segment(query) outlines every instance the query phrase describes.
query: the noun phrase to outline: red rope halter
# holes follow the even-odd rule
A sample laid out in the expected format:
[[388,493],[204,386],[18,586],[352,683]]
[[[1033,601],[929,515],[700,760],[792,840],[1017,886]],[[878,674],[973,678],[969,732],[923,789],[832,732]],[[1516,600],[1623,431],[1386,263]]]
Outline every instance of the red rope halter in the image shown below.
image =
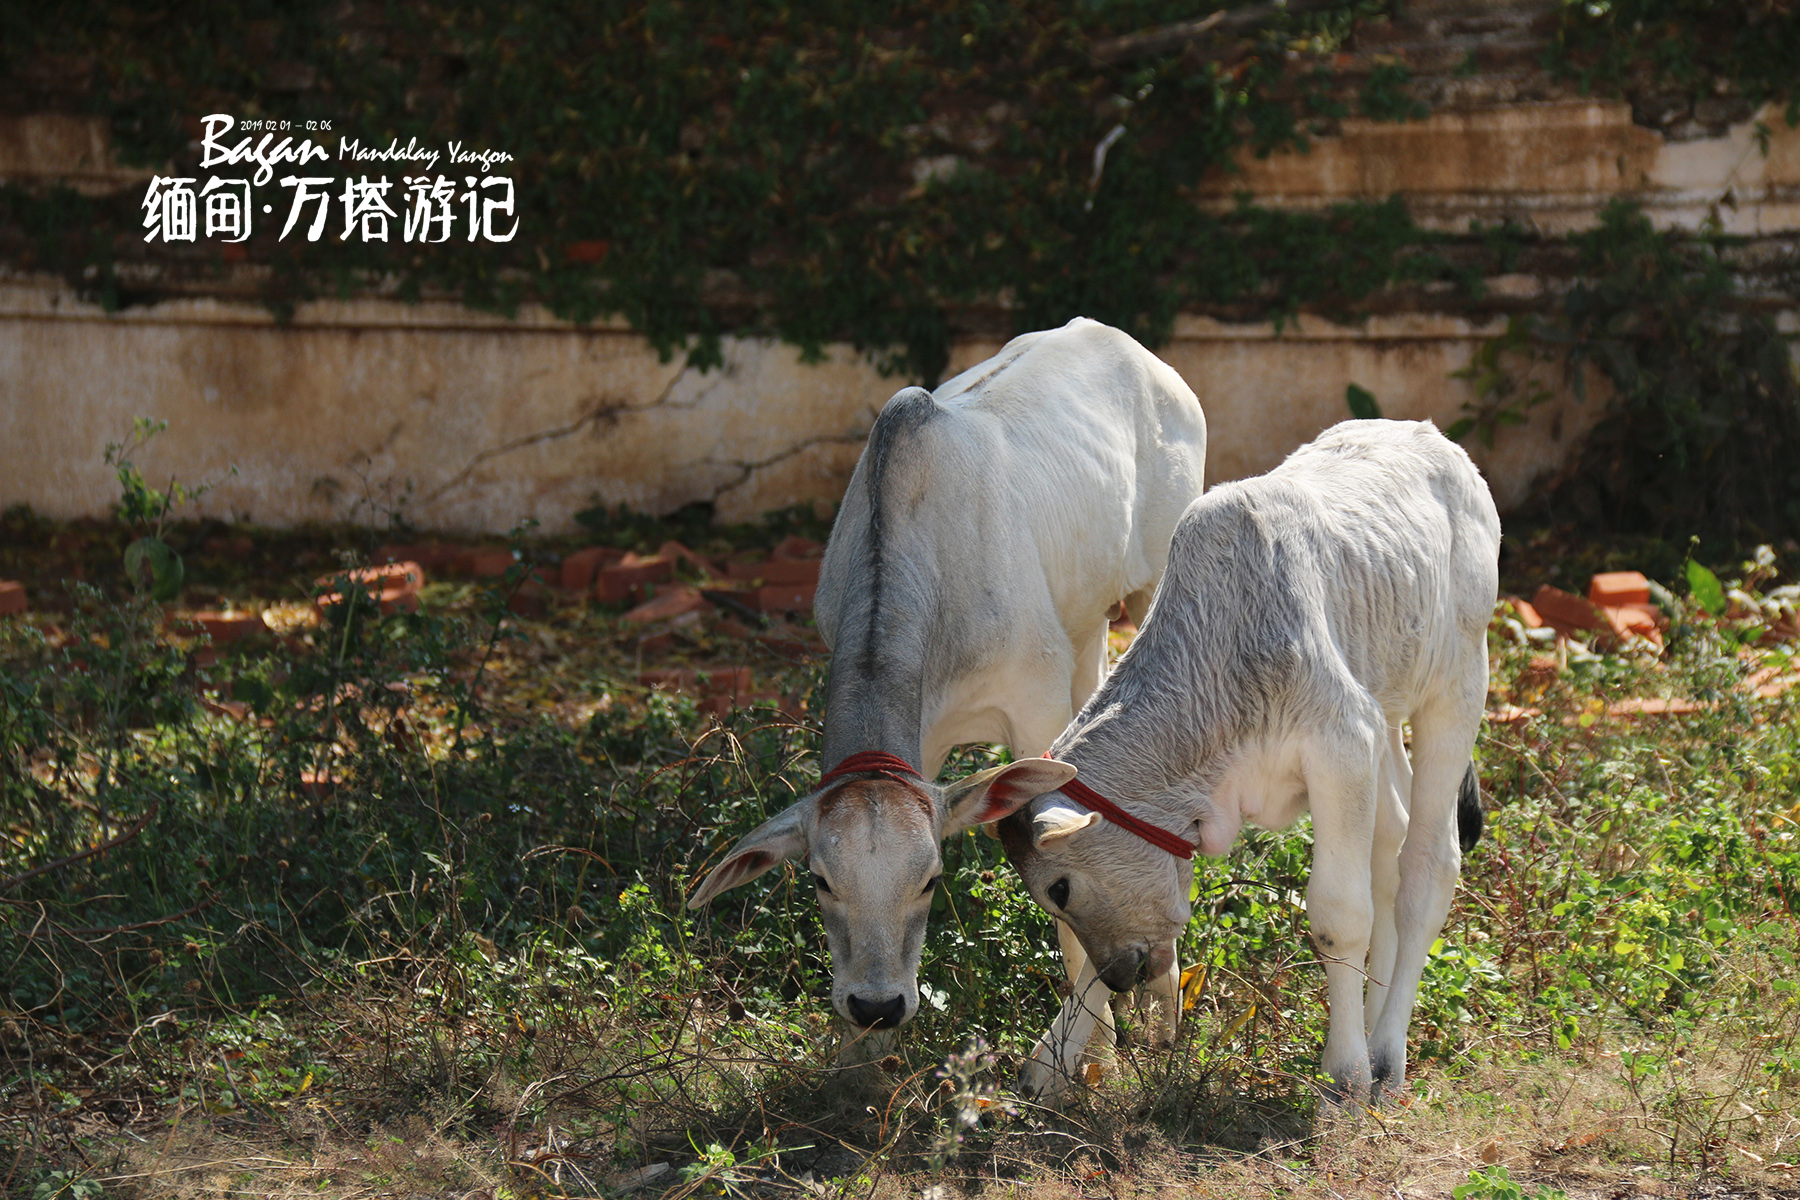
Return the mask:
[[823,787],[847,775],[863,773],[874,773],[899,783],[908,783],[907,775],[922,782],[924,777],[909,764],[897,756],[879,751],[864,751],[848,756],[821,777],[819,786]]
[[[1197,846],[1164,829],[1137,818],[1077,779],[1072,779],[1058,790],[1089,809],[1101,813],[1109,820],[1153,845],[1177,857],[1192,859],[1197,850]],[[1043,758],[1051,758],[1050,752],[1046,751]]]

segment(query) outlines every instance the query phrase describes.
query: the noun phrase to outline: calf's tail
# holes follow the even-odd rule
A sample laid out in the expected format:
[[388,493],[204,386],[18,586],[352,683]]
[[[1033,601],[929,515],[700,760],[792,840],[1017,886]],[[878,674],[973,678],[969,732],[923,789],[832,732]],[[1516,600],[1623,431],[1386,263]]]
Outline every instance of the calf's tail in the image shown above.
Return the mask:
[[1460,846],[1465,854],[1478,843],[1483,829],[1483,815],[1480,800],[1479,780],[1475,765],[1472,761],[1466,771],[1459,789],[1457,809],[1457,823]]

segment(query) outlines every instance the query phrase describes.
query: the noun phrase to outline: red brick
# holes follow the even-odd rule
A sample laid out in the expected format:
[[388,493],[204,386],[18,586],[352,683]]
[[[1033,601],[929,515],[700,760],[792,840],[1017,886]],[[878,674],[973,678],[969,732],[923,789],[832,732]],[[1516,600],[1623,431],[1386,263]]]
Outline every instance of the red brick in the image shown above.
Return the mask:
[[637,679],[641,686],[689,692],[709,697],[735,697],[749,694],[754,681],[750,667],[724,667],[702,668],[685,667],[651,669],[640,672]]
[[817,585],[820,569],[820,559],[771,558],[765,561],[734,561],[726,564],[726,573],[729,578],[742,581],[758,581],[763,584],[793,587],[811,587]]
[[243,535],[236,536],[216,536],[205,539],[201,546],[206,553],[242,558],[251,554],[255,551],[255,542],[251,537]]
[[430,542],[415,544],[389,544],[378,547],[372,556],[372,561],[377,564],[393,562],[413,562],[419,564],[424,571],[445,571],[453,569],[458,559],[469,552],[467,548],[451,543]]
[[673,630],[665,629],[659,632],[640,638],[636,646],[641,654],[647,656],[659,656],[674,648],[679,640]]
[[597,573],[593,595],[595,599],[607,603],[619,603],[633,598],[644,584],[657,583],[669,579],[672,574],[672,565],[666,560],[655,558],[645,559],[629,554],[617,564],[600,569]]
[[1607,717],[1620,717],[1676,715],[1693,714],[1704,710],[1707,706],[1695,701],[1681,698],[1643,698],[1621,700],[1608,705],[1606,709]]
[[456,560],[456,570],[460,573],[480,578],[491,578],[505,575],[518,560],[510,549],[474,549],[463,552]]
[[[362,585],[384,614],[400,611],[415,612],[419,610],[418,588],[423,581],[423,572],[417,563],[411,561],[348,571],[321,577],[316,582],[318,587],[331,588],[346,576],[354,584]],[[318,596],[315,603],[320,612],[342,601],[341,596],[334,590]]]
[[681,586],[660,589],[654,598],[630,610],[623,615],[622,620],[633,623],[644,623],[676,617],[709,607],[707,602],[695,588]]
[[766,585],[756,590],[756,606],[763,612],[812,612],[815,590],[814,586],[777,585]]
[[1545,621],[1534,606],[1521,598],[1513,596],[1506,596],[1502,598],[1510,605],[1521,624],[1526,628],[1540,628],[1545,625]]
[[1588,599],[1596,605],[1616,607],[1637,604],[1648,604],[1650,597],[1648,580],[1643,574],[1633,571],[1599,573],[1592,577],[1588,591]]
[[0,580],[0,615],[9,615],[27,612],[29,608],[28,598],[22,582]]
[[508,597],[507,606],[512,613],[533,618],[543,617],[549,611],[551,600],[550,591],[540,578],[535,576],[526,580]]
[[826,654],[827,648],[822,641],[809,637],[803,631],[776,620],[769,630],[757,634],[755,638],[757,643],[775,653],[792,658]]
[[1663,641],[1656,616],[1643,610],[1645,606],[1618,607],[1602,606],[1601,611],[1608,621],[1612,633],[1619,642],[1626,642],[1635,637],[1649,642],[1660,652],[1663,647]]
[[664,542],[657,550],[655,557],[667,560],[672,564],[676,562],[685,562],[703,576],[709,577],[719,575],[719,568],[714,563],[677,541],[670,540]]
[[749,666],[717,667],[703,669],[707,677],[700,685],[706,694],[739,696],[749,694],[753,685],[753,673]]
[[748,639],[756,636],[756,630],[733,617],[724,617],[713,624],[712,628],[714,633],[721,636],[743,639]]
[[1585,598],[1568,593],[1549,585],[1543,585],[1530,602],[1545,624],[1566,635],[1575,633],[1609,630],[1611,626],[1600,609]]
[[565,557],[561,565],[560,586],[566,589],[585,589],[591,586],[598,571],[602,568],[616,563],[624,557],[624,551],[604,546],[594,546],[576,551]]
[[762,578],[764,584],[791,587],[817,587],[820,571],[820,559],[771,559],[765,566]]
[[225,645],[256,633],[266,632],[268,628],[260,614],[243,613],[197,612],[189,619],[192,625],[207,632],[214,645]]
[[796,535],[790,535],[782,540],[771,552],[771,558],[797,560],[820,558],[824,554],[825,544]]
[[578,241],[566,244],[564,248],[564,255],[567,260],[574,263],[597,265],[604,261],[611,245],[608,239]]
[[300,789],[302,793],[314,798],[323,798],[332,794],[342,780],[330,772],[316,772],[303,770],[300,775]]

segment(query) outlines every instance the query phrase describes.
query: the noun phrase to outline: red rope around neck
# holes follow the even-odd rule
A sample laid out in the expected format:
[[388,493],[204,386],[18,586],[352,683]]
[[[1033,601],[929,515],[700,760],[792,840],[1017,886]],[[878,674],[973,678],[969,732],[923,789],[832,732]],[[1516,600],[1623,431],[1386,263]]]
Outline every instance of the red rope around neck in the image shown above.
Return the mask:
[[[1137,818],[1078,780],[1072,779],[1058,790],[1089,809],[1101,813],[1109,820],[1153,845],[1177,857],[1192,859],[1197,850],[1197,846],[1164,829]],[[1048,750],[1042,757],[1051,758]]]
[[922,782],[923,776],[909,764],[897,756],[879,751],[864,751],[849,756],[841,761],[831,770],[821,777],[819,786],[823,787],[847,775],[863,773],[873,773],[900,783],[908,783],[907,775]]

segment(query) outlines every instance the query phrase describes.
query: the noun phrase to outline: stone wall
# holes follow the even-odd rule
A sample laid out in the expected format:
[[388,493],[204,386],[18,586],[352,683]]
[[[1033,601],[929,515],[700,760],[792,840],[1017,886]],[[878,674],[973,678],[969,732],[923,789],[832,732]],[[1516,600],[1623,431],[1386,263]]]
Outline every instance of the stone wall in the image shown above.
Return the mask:
[[[191,296],[105,314],[50,277],[0,277],[0,506],[23,502],[58,518],[104,513],[117,491],[100,457],[139,414],[170,422],[141,464],[152,479],[226,480],[200,504],[204,511],[279,525],[397,508],[420,527],[500,531],[529,516],[555,531],[595,500],[659,512],[704,499],[733,521],[792,504],[837,499],[879,405],[900,385],[843,345],[804,365],[791,345],[727,338],[724,368],[704,373],[665,361],[622,325],[572,327],[536,310],[505,321],[446,303],[367,299],[303,304],[287,324],[234,295],[229,276]],[[1302,209],[1399,193],[1422,223],[1450,231],[1507,219],[1552,234],[1586,227],[1613,197],[1634,196],[1662,227],[1710,223],[1751,238],[1744,261],[1779,261],[1800,239],[1800,134],[1772,110],[1650,124],[1629,103],[1586,99],[1544,82],[1527,34],[1491,22],[1475,35],[1432,14],[1456,6],[1421,2],[1389,43],[1365,49],[1415,63],[1434,115],[1406,124],[1346,119],[1304,153],[1245,159],[1204,186],[1198,202],[1225,207],[1246,190],[1261,204]],[[1356,326],[1309,316],[1283,329],[1184,316],[1161,353],[1199,393],[1211,424],[1211,480],[1255,474],[1344,415],[1348,381],[1372,390],[1389,416],[1457,420],[1473,394],[1450,375],[1504,325],[1504,309],[1547,304],[1566,281],[1527,272],[1488,280],[1489,316],[1430,291],[1411,293]],[[144,172],[112,165],[102,125],[86,116],[0,116],[0,179],[98,191],[143,186]],[[1562,394],[1490,448],[1472,446],[1504,509],[1520,504],[1599,416],[1599,400],[1579,405],[1551,372]],[[952,371],[992,354],[1000,340],[971,334],[953,347]],[[1497,66],[1468,79],[1458,37],[1475,39]],[[1541,2],[1495,6],[1527,32]],[[966,328],[1007,328],[1010,318],[999,308]],[[1791,311],[1777,313],[1785,331],[1800,334],[1800,319]]]

